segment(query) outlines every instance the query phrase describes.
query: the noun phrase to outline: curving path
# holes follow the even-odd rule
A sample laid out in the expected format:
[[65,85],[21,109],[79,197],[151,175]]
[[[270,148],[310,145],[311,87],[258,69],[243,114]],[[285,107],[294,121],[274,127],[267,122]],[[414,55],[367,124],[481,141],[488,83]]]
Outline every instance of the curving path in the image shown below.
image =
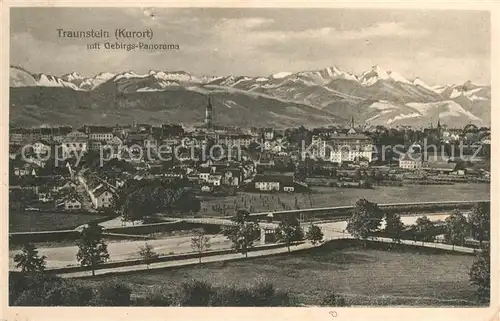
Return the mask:
[[[47,268],[58,268],[78,265],[76,260],[77,246],[63,246],[59,247],[53,247],[39,248],[39,254],[47,256]],[[176,254],[192,252],[191,245],[191,236],[178,236],[161,239],[149,240],[146,242],[153,246],[155,252],[162,254]],[[116,241],[108,243],[108,249],[110,256],[110,261],[119,261],[139,258],[139,251],[141,246],[144,246],[145,241]],[[338,222],[332,222],[316,223],[323,231],[325,240],[329,240],[348,237],[351,236],[344,231],[347,225],[347,221],[340,221]],[[230,248],[231,244],[222,234],[211,235],[211,250],[226,249]],[[15,266],[13,259],[14,255],[20,252],[20,250],[9,251],[9,269],[14,270]],[[262,255],[266,255],[270,253],[282,253],[287,249],[276,249],[254,252]],[[407,216],[402,218],[403,224],[413,224],[419,216]],[[435,215],[426,214],[432,220],[442,220],[448,215],[440,213]],[[277,223],[264,223],[265,227],[270,228],[276,227]],[[168,266],[176,262],[162,262],[156,264]],[[303,226],[306,227],[311,223],[304,223]],[[233,254],[222,257],[227,257],[231,258]],[[214,256],[212,259],[220,256]],[[239,253],[236,257],[241,256]]]

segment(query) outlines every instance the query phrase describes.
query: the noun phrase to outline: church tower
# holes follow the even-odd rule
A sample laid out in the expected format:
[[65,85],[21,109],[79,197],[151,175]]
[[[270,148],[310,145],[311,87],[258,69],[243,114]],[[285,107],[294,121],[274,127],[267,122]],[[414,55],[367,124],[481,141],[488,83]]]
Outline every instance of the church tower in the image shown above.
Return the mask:
[[355,127],[354,121],[354,117],[352,115],[351,119],[351,123],[350,128],[347,133],[348,134],[355,134],[357,133]]
[[208,103],[206,107],[205,116],[205,125],[207,129],[211,129],[213,125],[213,108],[211,102],[210,95],[208,98]]
[[437,127],[437,139],[441,139],[442,135],[442,130],[440,120],[440,118],[438,118]]

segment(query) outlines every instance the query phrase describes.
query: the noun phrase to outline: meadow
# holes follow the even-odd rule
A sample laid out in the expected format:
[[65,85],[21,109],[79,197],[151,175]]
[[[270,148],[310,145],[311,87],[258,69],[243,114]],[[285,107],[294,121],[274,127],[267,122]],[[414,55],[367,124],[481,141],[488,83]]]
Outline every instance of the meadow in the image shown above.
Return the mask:
[[207,263],[197,266],[153,271],[122,275],[104,276],[76,281],[86,285],[97,286],[105,281],[113,281],[125,284],[131,288],[134,296],[143,296],[150,292],[173,293],[179,289],[182,283],[193,279],[206,281],[215,286],[232,285],[242,287],[260,280],[270,280],[277,289],[286,291],[295,298],[300,305],[317,305],[326,294],[334,292],[345,297],[350,305],[409,305],[413,306],[432,305],[441,306],[474,305],[474,288],[469,283],[467,273],[473,261],[473,256],[410,248],[389,250],[385,248],[351,245],[341,249],[329,243],[315,249],[263,258],[255,258],[230,262]]
[[79,226],[104,217],[103,215],[82,213],[49,212],[39,212],[35,211],[19,212],[15,212],[11,211],[9,214],[9,232],[34,232],[39,231],[60,230],[73,229]]
[[201,211],[197,215],[206,216],[222,216],[233,215],[235,208],[245,208],[253,212],[262,212],[276,210],[282,210],[300,208],[344,206],[352,206],[358,199],[363,198],[376,203],[432,202],[443,201],[484,200],[490,199],[490,184],[455,184],[446,186],[428,185],[409,185],[400,187],[384,186],[376,186],[372,189],[325,187],[313,187],[312,193],[279,193],[275,194],[261,193],[251,193],[241,192],[234,196],[218,197],[202,197]]

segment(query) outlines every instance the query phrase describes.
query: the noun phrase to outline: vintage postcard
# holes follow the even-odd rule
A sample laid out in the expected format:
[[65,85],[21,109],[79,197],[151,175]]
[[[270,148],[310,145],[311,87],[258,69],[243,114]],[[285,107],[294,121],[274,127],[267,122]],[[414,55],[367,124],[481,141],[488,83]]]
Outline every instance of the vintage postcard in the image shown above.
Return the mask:
[[498,319],[498,203],[494,197],[498,180],[498,156],[493,138],[498,132],[493,104],[498,103],[498,62],[498,28],[496,6],[452,2],[445,6],[363,3],[210,3],[184,4],[70,3],[46,2],[38,5],[10,2],[2,6],[4,45],[3,77],[4,146],[3,198],[4,256],[4,320],[41,320],[94,318],[154,320],[181,319],[363,320],[367,318],[413,319],[488,320]]

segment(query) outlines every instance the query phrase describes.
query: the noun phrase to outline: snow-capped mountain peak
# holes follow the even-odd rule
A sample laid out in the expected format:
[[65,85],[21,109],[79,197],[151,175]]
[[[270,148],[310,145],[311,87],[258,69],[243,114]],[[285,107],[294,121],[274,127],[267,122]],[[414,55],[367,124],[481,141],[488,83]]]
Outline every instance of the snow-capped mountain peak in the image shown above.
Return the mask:
[[36,81],[38,86],[45,87],[59,87],[70,88],[74,90],[81,90],[78,86],[70,82],[64,80],[56,76],[48,75],[42,73],[40,74],[33,75]]
[[271,77],[275,79],[281,79],[289,76],[293,73],[287,72],[280,72],[273,74]]
[[390,78],[395,81],[397,82],[409,84],[412,84],[412,82],[411,82],[400,74],[396,72],[392,71],[390,72],[388,72]]
[[85,78],[82,75],[76,72],[71,72],[73,73],[66,74],[62,76],[61,75],[61,79],[65,80],[66,81],[72,82],[80,80],[82,80]]
[[390,80],[391,78],[388,72],[380,67],[379,65],[374,65],[371,69],[366,71],[362,74],[360,78],[360,82],[362,85],[369,86],[374,84],[379,80]]
[[434,92],[438,93],[440,92],[436,91],[437,88],[435,86],[433,87],[430,86],[423,81],[417,77],[417,78],[414,79],[413,84],[417,86],[420,86],[424,88]]

